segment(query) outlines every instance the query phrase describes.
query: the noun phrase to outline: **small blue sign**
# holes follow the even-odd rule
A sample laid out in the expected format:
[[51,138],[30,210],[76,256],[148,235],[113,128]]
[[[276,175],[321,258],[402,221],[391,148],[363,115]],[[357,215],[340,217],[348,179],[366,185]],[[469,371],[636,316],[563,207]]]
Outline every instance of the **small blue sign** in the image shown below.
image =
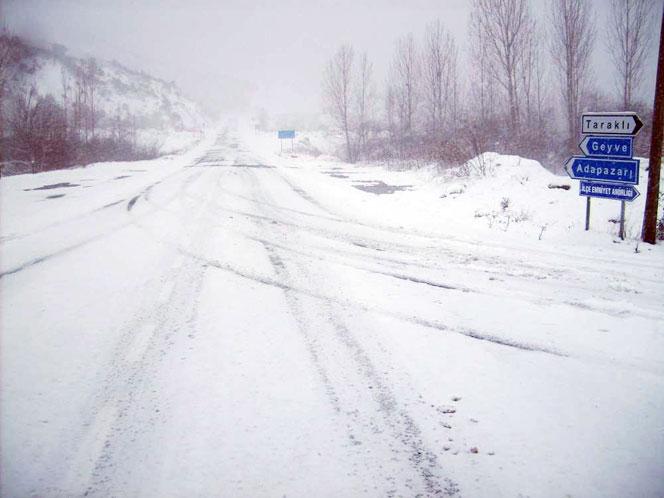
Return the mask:
[[279,130],[278,133],[278,138],[281,139],[294,139],[295,137],[295,130]]
[[586,136],[579,145],[580,148],[586,156],[591,157],[629,159],[633,158],[633,137],[627,137],[591,136]]
[[565,165],[565,170],[572,179],[609,182],[636,185],[639,183],[639,160],[620,160],[602,159],[574,156],[569,159]]
[[628,185],[623,185],[612,183],[597,182],[581,181],[579,195],[590,197],[596,197],[630,202],[637,198],[640,194],[638,190],[634,186]]

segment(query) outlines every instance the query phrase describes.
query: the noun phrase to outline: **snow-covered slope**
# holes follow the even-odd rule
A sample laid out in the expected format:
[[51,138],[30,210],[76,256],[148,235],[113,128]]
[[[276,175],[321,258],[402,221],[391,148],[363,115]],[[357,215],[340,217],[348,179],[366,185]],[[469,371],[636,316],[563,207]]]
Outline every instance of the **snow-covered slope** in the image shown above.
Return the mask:
[[[173,82],[166,82],[141,72],[133,71],[116,62],[96,61],[99,66],[98,85],[96,105],[103,113],[107,119],[113,116],[118,111],[136,116],[138,127],[143,128],[172,128],[176,130],[199,129],[205,121],[197,104],[186,98]],[[51,94],[59,98],[63,92],[63,70],[70,79],[70,86],[74,85],[76,66],[82,63],[79,59],[63,56],[59,56],[47,51],[39,51],[34,58],[35,70],[33,77],[38,91],[42,94]]]
[[[95,108],[98,113],[98,126],[102,131],[111,129],[117,117],[128,121],[136,128],[139,141],[146,145],[156,145],[163,153],[174,152],[183,143],[187,144],[199,138],[199,132],[207,122],[199,105],[186,97],[173,82],[167,82],[142,72],[131,70],[118,62],[94,59],[98,68],[95,89]],[[40,95],[52,95],[59,104],[63,105],[65,89],[70,103],[73,101],[77,86],[77,72],[88,63],[89,59],[81,59],[66,55],[65,49],[59,46],[55,49],[31,47],[22,61],[14,84],[33,86]]]

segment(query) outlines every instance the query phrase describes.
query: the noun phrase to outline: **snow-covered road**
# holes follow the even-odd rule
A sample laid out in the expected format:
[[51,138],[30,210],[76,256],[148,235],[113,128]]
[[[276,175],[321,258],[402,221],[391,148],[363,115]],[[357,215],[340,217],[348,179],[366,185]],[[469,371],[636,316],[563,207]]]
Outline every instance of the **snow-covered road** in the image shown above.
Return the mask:
[[354,217],[335,207],[334,196],[344,203],[344,186],[335,183],[329,196],[317,196],[326,179],[284,158],[267,157],[247,137],[223,131],[214,140],[185,156],[146,163],[129,163],[3,179],[1,302],[2,359],[2,496],[549,496],[659,496],[664,494],[664,306],[664,261],[621,253],[604,254],[488,241],[484,244],[376,220],[358,210]]

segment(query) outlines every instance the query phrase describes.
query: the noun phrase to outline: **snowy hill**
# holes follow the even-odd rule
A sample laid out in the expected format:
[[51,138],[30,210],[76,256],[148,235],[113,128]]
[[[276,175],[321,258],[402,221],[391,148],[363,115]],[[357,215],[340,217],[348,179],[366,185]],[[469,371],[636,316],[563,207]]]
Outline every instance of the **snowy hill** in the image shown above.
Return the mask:
[[[173,82],[167,82],[144,73],[132,70],[115,61],[94,60],[98,68],[96,79],[95,108],[99,112],[98,125],[102,131],[111,129],[116,118],[129,119],[136,128],[139,140],[144,143],[157,146],[163,152],[171,152],[197,137],[207,122],[198,104],[185,97]],[[77,72],[89,61],[67,55],[65,47],[55,45],[51,48],[29,47],[20,63],[14,84],[33,86],[40,95],[53,95],[57,102],[62,103],[66,89],[70,101],[76,92]]]

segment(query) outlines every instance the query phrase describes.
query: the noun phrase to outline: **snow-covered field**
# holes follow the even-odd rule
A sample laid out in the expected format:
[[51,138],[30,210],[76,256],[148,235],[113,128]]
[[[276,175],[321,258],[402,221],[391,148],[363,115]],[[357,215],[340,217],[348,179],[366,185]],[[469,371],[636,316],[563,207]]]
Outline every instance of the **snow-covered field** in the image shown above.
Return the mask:
[[[576,182],[550,175],[535,163],[514,157],[486,155],[489,176],[439,176],[430,171],[396,172],[369,165],[348,165],[323,157],[280,155],[275,137],[235,127],[207,137],[187,154],[154,161],[94,165],[86,168],[0,179],[1,493],[5,496],[477,496],[663,496],[664,488],[664,250],[615,237],[618,203],[593,201],[592,231],[583,232],[584,199],[578,197]],[[641,199],[628,209],[628,235],[637,236]],[[571,190],[548,189],[549,183],[569,183]]]

